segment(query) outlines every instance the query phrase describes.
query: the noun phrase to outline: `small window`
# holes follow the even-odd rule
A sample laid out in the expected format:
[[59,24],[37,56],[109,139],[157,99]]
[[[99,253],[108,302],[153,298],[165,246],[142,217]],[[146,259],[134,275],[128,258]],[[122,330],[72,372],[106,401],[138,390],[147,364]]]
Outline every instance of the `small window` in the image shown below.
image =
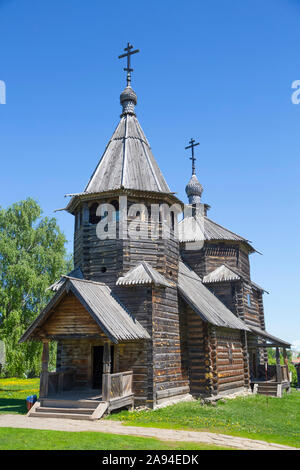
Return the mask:
[[114,200],[109,203],[115,208],[116,214],[116,222],[119,222],[120,216],[119,206],[119,202],[116,200]]
[[232,344],[227,343],[228,355],[229,363],[232,364],[233,362],[233,355]]
[[99,204],[96,202],[97,203],[93,203],[90,208],[89,221],[90,224],[97,224],[100,220],[101,219],[100,217],[96,215],[97,209]]
[[250,308],[252,304],[251,303],[251,295],[249,292],[247,295],[247,304]]

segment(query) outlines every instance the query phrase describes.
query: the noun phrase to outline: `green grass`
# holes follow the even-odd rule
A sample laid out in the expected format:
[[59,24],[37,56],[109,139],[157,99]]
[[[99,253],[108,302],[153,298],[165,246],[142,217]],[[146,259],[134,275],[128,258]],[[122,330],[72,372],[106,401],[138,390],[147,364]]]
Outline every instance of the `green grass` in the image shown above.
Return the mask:
[[284,394],[283,398],[268,397],[260,395],[255,395],[227,400],[218,401],[216,406],[209,405],[203,405],[198,401],[181,403],[156,410],[134,412],[123,411],[112,414],[107,418],[121,421],[126,425],[192,430],[199,431],[208,431],[261,440],[293,446],[300,447],[300,392],[293,390],[291,394]]
[[151,438],[127,436],[121,436],[113,434],[93,432],[70,432],[12,428],[0,428],[0,450],[174,450],[227,450],[228,448],[188,442],[166,442]]
[[14,413],[25,414],[27,413],[26,400],[27,396],[36,394],[38,397],[39,389],[39,378],[29,379],[9,378],[7,379],[0,379],[0,413]]
[[[157,410],[133,412],[124,411],[112,414],[107,418],[121,421],[126,425],[175,429],[182,429],[199,431],[201,430],[257,439],[271,442],[300,447],[300,392],[294,391],[290,394],[284,394],[282,399],[255,395],[228,400],[218,401],[216,406],[204,405],[197,401],[193,402],[185,402]],[[11,378],[9,379],[0,379],[0,413],[26,413],[26,396],[34,394],[38,395],[39,379],[21,379]]]

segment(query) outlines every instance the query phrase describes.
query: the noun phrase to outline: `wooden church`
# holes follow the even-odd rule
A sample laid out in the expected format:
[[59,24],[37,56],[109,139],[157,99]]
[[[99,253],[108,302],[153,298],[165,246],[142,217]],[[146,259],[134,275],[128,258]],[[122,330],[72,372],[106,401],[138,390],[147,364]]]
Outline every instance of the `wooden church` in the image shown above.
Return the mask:
[[[120,57],[127,57],[127,85],[120,97],[122,112],[119,122],[101,158],[84,191],[72,195],[65,210],[74,215],[74,270],[51,286],[53,297],[19,341],[43,341],[42,368],[39,400],[29,412],[31,416],[73,417],[79,419],[99,419],[103,414],[122,407],[145,406],[152,408],[192,396],[212,398],[247,390],[279,396],[290,387],[286,350],[290,344],[269,334],[265,328],[263,301],[264,290],[251,280],[249,258],[255,250],[248,240],[221,226],[206,216],[210,206],[201,203],[203,189],[195,174],[194,155],[195,140],[191,140],[193,168],[192,176],[186,187],[190,214],[179,223],[176,232],[173,211],[170,217],[164,215],[172,205],[185,206],[170,189],[160,170],[135,113],[137,97],[131,86],[131,57],[135,52],[129,43]],[[194,231],[180,229],[197,219],[192,209],[198,205],[203,207],[201,237]],[[116,209],[106,237],[99,236],[99,227],[109,212],[100,213],[100,205]],[[49,341],[57,342],[57,371],[48,372]],[[139,237],[126,236],[123,226],[139,220]],[[277,347],[277,363],[274,367],[267,364],[267,347]],[[153,232],[153,218],[148,215],[158,207],[158,216]],[[279,348],[283,348],[284,364],[280,363]],[[170,229],[168,238],[161,235],[166,226]]]

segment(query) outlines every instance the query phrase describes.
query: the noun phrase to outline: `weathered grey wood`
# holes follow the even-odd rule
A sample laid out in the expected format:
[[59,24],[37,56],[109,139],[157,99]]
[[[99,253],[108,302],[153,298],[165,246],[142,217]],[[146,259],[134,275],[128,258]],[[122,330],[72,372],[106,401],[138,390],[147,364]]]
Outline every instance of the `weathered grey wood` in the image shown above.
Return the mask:
[[279,349],[280,348],[276,347],[276,373],[277,379],[276,377],[277,382],[281,383],[282,381],[282,372],[280,362],[280,354]]
[[111,344],[109,341],[105,341],[104,343],[103,358],[103,373],[106,374],[110,373],[111,369]]
[[91,417],[92,420],[96,420],[102,418],[106,411],[107,411],[109,404],[108,402],[101,402],[98,406],[93,413]]
[[175,396],[189,393],[190,389],[190,387],[189,386],[186,386],[182,387],[178,387],[171,389],[164,390],[160,390],[156,392],[157,399],[159,399],[171,397]]
[[111,394],[111,374],[109,373],[105,373],[102,377],[102,393],[103,401],[105,401],[109,402]]
[[48,396],[48,372],[49,352],[49,343],[48,339],[43,341],[42,362],[42,370],[40,380],[40,397],[45,398]]

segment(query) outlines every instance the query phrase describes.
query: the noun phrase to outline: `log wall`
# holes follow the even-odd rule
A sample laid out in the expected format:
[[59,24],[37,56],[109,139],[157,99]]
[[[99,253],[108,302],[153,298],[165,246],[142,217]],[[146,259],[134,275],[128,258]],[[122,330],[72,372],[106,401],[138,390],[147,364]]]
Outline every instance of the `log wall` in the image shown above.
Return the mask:
[[165,390],[188,386],[188,380],[186,370],[182,367],[181,356],[180,325],[179,324],[177,288],[153,288],[152,300],[153,306],[152,320],[153,324],[152,336],[153,344],[153,364],[154,386],[154,390],[157,398],[162,390]]
[[182,360],[182,369],[189,380],[190,390],[191,394],[196,397],[210,395],[211,391],[211,375],[210,362],[208,346],[208,337],[207,326],[202,320],[191,308],[184,300],[180,298],[179,303],[181,338]]
[[243,332],[240,331],[217,327],[216,330],[216,355],[217,387],[218,393],[230,392],[234,392],[236,389],[247,386],[246,379],[246,369],[243,344],[243,340],[242,338]]

